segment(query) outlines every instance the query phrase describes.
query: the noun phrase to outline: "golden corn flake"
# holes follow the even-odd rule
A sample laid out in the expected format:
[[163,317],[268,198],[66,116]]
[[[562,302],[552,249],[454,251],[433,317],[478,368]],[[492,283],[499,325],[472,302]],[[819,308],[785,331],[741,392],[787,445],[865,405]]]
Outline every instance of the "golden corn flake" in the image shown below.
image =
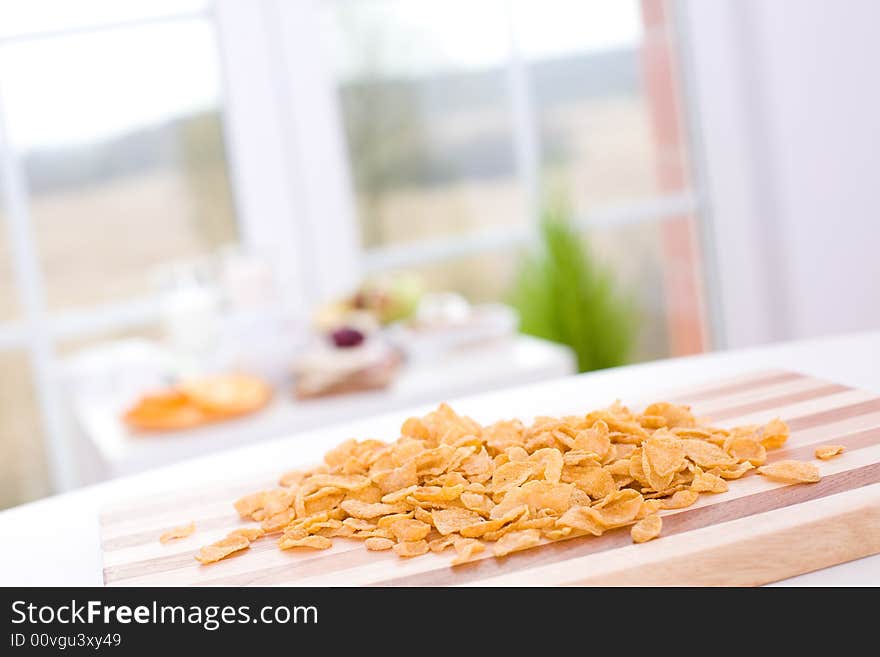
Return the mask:
[[736,465],[736,459],[727,453],[720,447],[710,442],[698,439],[689,438],[681,441],[687,458],[696,465],[703,468],[726,467]]
[[642,442],[643,460],[643,468],[646,473],[650,471],[660,477],[671,475],[678,471],[684,464],[685,453],[681,440],[670,435],[658,435],[662,433],[658,430],[654,436]]
[[492,476],[492,484],[491,489],[495,495],[501,494],[516,487],[525,482],[536,469],[535,464],[525,461],[511,461],[499,467]]
[[767,456],[766,449],[763,444],[751,437],[729,437],[725,442],[725,450],[732,456],[739,461],[746,461],[755,466],[763,465],[766,461]]
[[195,558],[203,564],[209,564],[221,560],[234,553],[249,547],[250,542],[246,537],[239,535],[234,536],[228,536],[212,544],[202,547]]
[[195,522],[193,521],[185,525],[175,527],[168,530],[161,534],[159,541],[164,544],[177,539],[185,538],[191,535],[195,532]]
[[699,493],[691,488],[674,492],[671,496],[660,501],[662,509],[678,509],[687,507],[695,503],[699,497]]
[[441,535],[447,535],[459,531],[463,528],[473,524],[482,520],[481,515],[473,511],[456,507],[445,509],[435,510],[431,512],[433,524]]
[[717,475],[710,472],[706,472],[698,471],[694,478],[690,489],[697,492],[722,493],[728,491],[728,484],[724,479]]
[[491,499],[482,493],[470,492],[466,492],[461,493],[460,500],[466,509],[473,511],[483,516],[488,516],[491,512],[494,505]]
[[[498,530],[505,525],[529,514],[529,506],[521,504],[507,511],[498,517],[486,521],[481,519],[473,524],[462,527],[458,532],[462,537],[474,538],[480,537],[489,532],[493,532]],[[493,513],[498,507],[493,509]]]
[[[412,511],[391,514],[380,517],[375,521],[375,526],[382,527],[390,527],[391,523],[398,519],[415,517],[420,520],[424,521],[424,517],[420,517],[415,512],[423,512],[419,507],[415,507]],[[354,521],[353,517],[345,520],[350,520]],[[367,522],[374,522],[372,521],[364,521]]]
[[557,528],[573,529],[582,532],[590,533],[596,536],[601,535],[605,529],[605,523],[601,513],[598,509],[587,506],[573,506],[566,511],[556,522]]
[[644,416],[655,417],[661,417],[665,422],[659,426],[676,427],[693,427],[695,423],[695,419],[690,412],[690,406],[678,406],[665,402],[658,402],[647,406],[644,412]]
[[769,422],[760,433],[760,441],[766,449],[778,449],[787,441],[789,434],[789,429],[786,423],[777,418]]
[[431,525],[416,519],[409,519],[401,518],[392,522],[389,528],[391,532],[398,541],[405,542],[416,542],[425,538],[431,530]]
[[234,507],[242,518],[253,518],[254,513],[263,509],[265,494],[263,491],[247,495],[241,498],[234,503]]
[[296,497],[295,493],[287,489],[278,489],[264,492],[262,501],[263,507],[266,517],[271,517],[286,511],[293,505]]
[[370,537],[365,540],[364,544],[367,550],[376,551],[382,551],[392,549],[395,544],[394,540],[378,537]]
[[452,562],[453,566],[463,564],[473,560],[476,555],[485,551],[485,546],[483,542],[475,539],[464,538],[460,538],[455,540],[453,544],[457,555]]
[[639,520],[650,515],[657,513],[664,508],[662,505],[663,499],[647,499],[642,502],[640,510],[636,516],[636,520]]
[[784,460],[762,466],[757,469],[758,473],[771,479],[787,483],[809,483],[818,482],[821,477],[817,466],[811,463],[802,462],[793,460]]
[[536,529],[524,529],[526,530],[514,531],[505,534],[496,541],[493,548],[494,553],[496,557],[501,557],[516,551],[527,549],[535,546],[539,544],[541,540],[541,533]]
[[634,519],[641,509],[643,498],[639,492],[632,489],[623,489],[608,496],[593,507],[600,511],[601,522],[607,527],[622,525],[630,522]]
[[417,541],[407,541],[399,542],[393,545],[393,550],[398,556],[408,558],[422,555],[429,551],[428,543],[424,540],[419,540]]
[[[514,419],[483,426],[443,404],[423,417],[407,419],[394,442],[348,439],[327,453],[319,467],[282,474],[277,488],[248,494],[233,503],[239,515],[262,525],[235,530],[219,542],[203,547],[197,558],[207,564],[242,550],[265,534],[280,533],[279,548],[329,549],[334,537],[362,540],[369,551],[391,550],[405,558],[455,547],[454,565],[471,561],[491,544],[494,555],[502,556],[550,541],[601,534],[630,526],[633,542],[644,542],[658,536],[662,525],[660,511],[685,508],[696,502],[701,492],[718,493],[757,466],[760,474],[786,482],[817,481],[820,475],[814,465],[784,460],[766,466],[767,452],[784,444],[790,431],[778,418],[764,426],[716,427],[693,415],[689,407],[665,402],[652,403],[641,414],[617,401],[608,408],[562,417],[537,417],[530,426]],[[816,458],[828,458],[843,451],[839,446],[824,446],[816,450]],[[163,533],[162,541],[191,533],[189,526]]]
[[371,519],[386,515],[406,512],[410,509],[404,504],[367,503],[354,500],[346,500],[341,502],[340,507],[352,517],[363,519]]
[[321,550],[330,548],[333,542],[328,538],[318,535],[312,535],[301,538],[296,538],[284,536],[278,542],[280,549],[301,548],[305,548]]
[[228,534],[231,536],[241,536],[252,542],[262,537],[265,533],[263,529],[259,527],[249,527],[247,528],[242,528],[234,530]]
[[356,532],[357,531],[352,528],[346,525],[342,525],[335,529],[331,530],[326,533],[326,537],[331,538],[338,537],[342,537],[349,538],[353,537]]
[[[377,524],[361,518],[349,517],[342,521],[343,525],[350,527],[356,531],[369,531],[377,528]],[[396,517],[410,517],[410,514],[400,514]],[[380,518],[380,522],[387,519],[389,517],[395,517],[393,516],[388,516]]]
[[451,545],[453,545],[455,541],[462,540],[455,534],[451,534],[449,535],[439,537],[428,542],[429,548],[432,552],[441,552]]
[[548,482],[553,483],[559,483],[563,466],[563,454],[557,449],[548,447],[539,449],[529,456],[529,461],[535,463],[538,467],[536,474]]
[[275,533],[283,530],[295,517],[295,512],[292,510],[286,510],[272,516],[265,518],[261,524],[261,529],[266,533]]
[[590,465],[568,465],[563,469],[562,482],[572,483],[579,489],[594,499],[601,499],[619,489],[613,475],[609,469],[596,464]]
[[512,497],[516,500],[521,500],[529,506],[530,512],[534,514],[547,509],[558,515],[565,511],[570,505],[570,499],[574,488],[573,484],[554,483],[539,481],[531,481],[520,487]]
[[844,452],[845,447],[841,445],[821,445],[816,447],[814,454],[816,458],[823,460],[827,460]]
[[737,479],[743,476],[747,472],[755,467],[750,461],[746,460],[734,467],[718,468],[714,468],[713,471],[721,477],[725,479]]
[[385,493],[390,493],[411,487],[416,487],[419,481],[415,459],[412,459],[406,463],[395,468],[378,472],[372,475],[373,482]]
[[631,537],[635,543],[642,543],[656,538],[660,533],[662,529],[662,518],[658,515],[649,515],[637,522],[631,529]]

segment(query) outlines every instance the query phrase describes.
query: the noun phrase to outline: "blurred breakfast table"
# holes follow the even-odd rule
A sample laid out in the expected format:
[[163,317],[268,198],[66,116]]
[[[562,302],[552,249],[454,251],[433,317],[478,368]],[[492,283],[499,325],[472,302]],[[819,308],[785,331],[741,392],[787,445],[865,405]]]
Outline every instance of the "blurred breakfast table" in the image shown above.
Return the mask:
[[[525,418],[605,405],[616,399],[641,399],[750,372],[786,368],[880,394],[880,332],[871,332],[652,362],[533,383],[523,371],[518,380],[510,368],[486,373],[489,364],[474,357],[469,364],[450,365],[449,380],[459,381],[458,393],[441,394],[441,381],[423,380],[412,398],[398,398],[399,405],[407,408],[346,422],[332,399],[308,420],[313,428],[279,433],[274,440],[232,448],[245,435],[231,432],[228,438],[218,438],[213,427],[191,441],[227,440],[230,449],[127,476],[0,512],[0,536],[4,536],[4,557],[0,562],[0,585],[99,585],[103,582],[98,518],[101,510],[127,500],[207,488],[220,482],[247,479],[319,461],[326,450],[348,437],[393,439],[405,417],[425,413],[442,397],[458,411],[482,422],[513,416]],[[880,554],[781,581],[781,585],[880,585]],[[117,448],[120,467],[135,467],[137,459],[149,457],[126,446]],[[281,423],[267,418],[264,429],[267,434]],[[117,429],[103,429],[118,442],[122,439]],[[488,384],[514,386],[486,392]],[[370,412],[369,402],[364,400],[361,412]],[[166,455],[157,453],[155,464]]]
[[355,418],[378,414],[428,402],[562,377],[576,372],[575,356],[568,347],[526,335],[515,335],[449,350],[440,358],[406,363],[391,384],[383,389],[303,400],[296,399],[289,386],[279,387],[268,407],[249,415],[192,429],[154,433],[135,433],[123,422],[122,415],[131,400],[111,385],[97,390],[72,388],[70,410],[77,435],[78,468],[84,481],[93,482],[143,471],[190,458],[338,423]]

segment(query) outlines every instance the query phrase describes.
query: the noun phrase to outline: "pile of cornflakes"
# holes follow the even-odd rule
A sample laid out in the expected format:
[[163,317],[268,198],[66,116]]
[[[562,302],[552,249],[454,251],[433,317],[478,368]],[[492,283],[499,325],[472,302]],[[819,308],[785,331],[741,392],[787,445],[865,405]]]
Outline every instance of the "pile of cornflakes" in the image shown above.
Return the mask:
[[196,559],[206,565],[245,548],[263,536],[276,535],[279,548],[328,549],[335,537],[362,540],[368,550],[392,550],[403,558],[454,548],[453,564],[462,564],[480,555],[489,545],[498,557],[547,542],[585,535],[598,536],[611,529],[630,526],[634,543],[655,539],[662,531],[661,510],[678,509],[694,504],[700,495],[727,492],[728,481],[738,479],[757,467],[758,474],[789,483],[819,481],[819,472],[814,464],[785,460],[766,465],[767,450],[782,447],[790,433],[785,423],[777,419],[763,426],[713,427],[695,418],[688,407],[663,402],[650,405],[639,415],[618,402],[606,409],[571,417],[538,417],[529,427],[515,419],[484,426],[444,405],[424,417],[407,419],[396,442],[347,440],[326,454],[319,467],[283,474],[276,489],[253,493],[238,500],[234,505],[240,516],[260,523],[259,527],[240,529],[201,550]]

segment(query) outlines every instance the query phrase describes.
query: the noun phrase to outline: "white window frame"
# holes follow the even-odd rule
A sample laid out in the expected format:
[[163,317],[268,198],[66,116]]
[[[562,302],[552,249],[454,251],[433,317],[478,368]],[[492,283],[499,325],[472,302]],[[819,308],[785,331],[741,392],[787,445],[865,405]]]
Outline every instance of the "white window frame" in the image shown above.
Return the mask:
[[[290,304],[304,308],[354,285],[359,271],[358,242],[342,136],[331,75],[319,65],[327,60],[316,55],[320,48],[316,5],[307,1],[255,0],[217,0],[209,10],[1,38],[0,43],[124,28],[159,22],[204,18],[216,24],[224,84],[222,106],[227,155],[242,245],[272,260]],[[60,312],[49,311],[30,215],[29,200],[20,157],[7,135],[0,85],[0,177],[5,221],[21,319],[0,322],[0,350],[23,350],[28,354],[43,423],[49,469],[54,490],[64,491],[78,485],[56,351],[57,341],[94,335],[107,331],[134,329],[154,324],[159,318],[159,305],[151,298],[135,299]]]
[[[489,230],[461,236],[362,250],[335,79],[321,39],[320,0],[216,0],[210,10],[73,30],[79,32],[201,17],[216,24],[224,84],[222,106],[227,155],[242,244],[273,261],[290,302],[303,309],[352,288],[361,275],[496,251],[527,244],[534,234],[538,219],[539,148],[528,68],[519,50],[513,2],[506,2],[510,45],[507,74],[517,170],[531,222],[520,229]],[[54,345],[61,339],[88,336],[105,331],[137,328],[157,322],[159,308],[153,299],[137,299],[58,313],[49,311],[29,218],[28,197],[18,156],[10,147],[4,131],[3,99],[0,85],[0,174],[16,284],[22,308],[22,320],[0,323],[0,349],[25,349],[29,355],[44,423],[51,477],[56,491],[76,486]],[[683,193],[615,205],[575,219],[583,229],[667,219],[700,212],[703,203],[692,193]]]

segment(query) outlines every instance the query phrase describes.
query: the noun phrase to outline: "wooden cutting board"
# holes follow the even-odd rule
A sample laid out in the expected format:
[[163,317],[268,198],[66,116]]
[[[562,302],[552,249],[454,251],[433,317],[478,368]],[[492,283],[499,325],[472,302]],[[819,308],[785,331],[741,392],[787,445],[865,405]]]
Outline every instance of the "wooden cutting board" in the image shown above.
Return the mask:
[[[390,552],[368,552],[358,540],[335,539],[333,548],[324,551],[278,550],[273,539],[262,539],[237,556],[209,566],[200,566],[193,558],[198,548],[243,525],[231,505],[239,495],[273,485],[282,470],[299,464],[271,465],[264,480],[225,485],[221,488],[184,491],[107,510],[101,516],[104,583],[108,585],[532,585],[759,585],[880,552],[880,396],[790,372],[760,372],[669,396],[672,401],[691,404],[696,415],[707,416],[721,426],[763,422],[781,416],[793,431],[784,449],[770,451],[769,462],[784,459],[812,460],[815,446],[824,442],[845,445],[845,454],[818,464],[823,478],[816,484],[783,485],[751,473],[731,483],[728,493],[701,496],[697,504],[685,509],[664,512],[662,537],[645,544],[633,545],[628,529],[616,530],[599,537],[580,537],[516,553],[502,559],[491,557],[453,568],[449,564],[452,552],[403,560]],[[157,539],[165,529],[196,520],[197,532],[189,538],[162,545]]]

